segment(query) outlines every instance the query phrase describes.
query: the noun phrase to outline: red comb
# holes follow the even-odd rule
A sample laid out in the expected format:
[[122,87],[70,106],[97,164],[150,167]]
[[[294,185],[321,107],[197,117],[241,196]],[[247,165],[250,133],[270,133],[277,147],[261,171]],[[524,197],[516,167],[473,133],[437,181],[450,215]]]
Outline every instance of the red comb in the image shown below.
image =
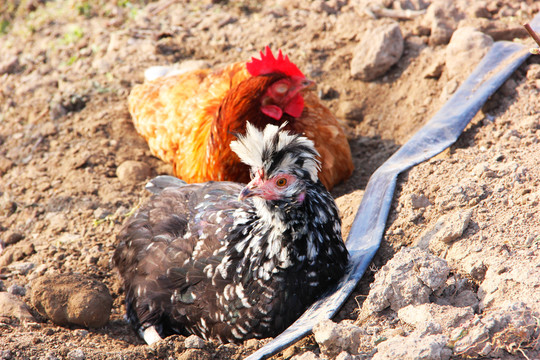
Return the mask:
[[288,76],[296,76],[305,77],[303,73],[299,70],[297,66],[289,60],[288,56],[283,56],[281,49],[279,51],[277,59],[274,56],[271,51],[269,46],[265,46],[266,54],[260,51],[261,58],[260,60],[252,57],[251,61],[246,63],[246,67],[249,73],[253,76],[263,75],[277,72],[282,73]]

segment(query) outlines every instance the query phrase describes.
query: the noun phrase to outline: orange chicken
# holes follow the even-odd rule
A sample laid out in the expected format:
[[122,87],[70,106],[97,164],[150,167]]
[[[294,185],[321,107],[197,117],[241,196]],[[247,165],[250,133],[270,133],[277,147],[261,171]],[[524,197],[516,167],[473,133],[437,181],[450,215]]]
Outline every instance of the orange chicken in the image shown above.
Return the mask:
[[148,142],[151,152],[160,159],[172,164],[175,176],[189,183],[213,180],[224,181],[249,182],[250,176],[249,169],[230,148],[230,142],[235,139],[237,134],[245,134],[247,121],[262,130],[267,124],[280,125],[286,123],[285,128],[313,140],[321,159],[320,180],[329,189],[350,176],[353,170],[351,154],[347,139],[337,119],[311,90],[313,84],[280,50],[277,59],[266,46],[266,53],[260,52],[261,59],[253,58],[248,62],[235,63],[216,70],[204,69],[171,76],[161,77],[134,87],[129,97],[129,109],[136,129]]

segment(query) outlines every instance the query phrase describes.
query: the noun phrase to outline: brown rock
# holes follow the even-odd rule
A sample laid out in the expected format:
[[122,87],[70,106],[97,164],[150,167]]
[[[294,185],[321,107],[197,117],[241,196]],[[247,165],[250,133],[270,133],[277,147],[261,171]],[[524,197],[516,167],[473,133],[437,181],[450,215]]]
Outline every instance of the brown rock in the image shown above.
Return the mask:
[[116,171],[116,175],[123,184],[131,185],[129,184],[137,184],[145,180],[151,176],[151,169],[146,163],[138,161],[128,160],[119,165]]
[[0,64],[0,75],[7,74],[12,74],[18,71],[20,68],[19,58],[16,56],[14,56],[1,63]]
[[0,155],[0,176],[2,176],[13,167],[14,163],[9,159],[5,157]]
[[30,243],[31,244],[17,244],[13,246],[6,248],[2,253],[0,257],[0,268],[5,267],[15,261],[21,260],[34,253],[35,252],[34,245]]
[[212,358],[209,353],[200,349],[189,349],[184,352],[178,357],[178,360],[209,360]]
[[15,318],[19,320],[25,322],[36,322],[25,303],[18,296],[5,292],[0,292],[0,317],[6,317]]
[[21,234],[17,232],[9,231],[7,232],[6,232],[2,239],[4,244],[7,245],[12,245],[18,242],[24,238],[24,235]]
[[32,304],[40,314],[59,325],[64,325],[73,324],[88,327],[100,327],[105,325],[108,321],[110,314],[113,301],[108,289],[104,284],[91,278],[77,274],[63,274],[61,275],[50,275],[39,278],[32,284],[31,295],[31,300]]

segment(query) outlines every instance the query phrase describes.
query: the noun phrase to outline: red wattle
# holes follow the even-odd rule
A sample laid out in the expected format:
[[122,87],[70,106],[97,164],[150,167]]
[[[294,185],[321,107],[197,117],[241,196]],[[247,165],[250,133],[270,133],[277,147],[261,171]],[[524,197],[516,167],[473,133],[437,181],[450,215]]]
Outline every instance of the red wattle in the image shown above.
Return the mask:
[[301,94],[297,94],[296,96],[291,99],[284,109],[284,112],[294,117],[299,117],[302,113],[304,106],[304,100]]
[[283,114],[283,112],[281,108],[276,105],[266,105],[261,107],[261,110],[264,114],[277,120],[280,120]]

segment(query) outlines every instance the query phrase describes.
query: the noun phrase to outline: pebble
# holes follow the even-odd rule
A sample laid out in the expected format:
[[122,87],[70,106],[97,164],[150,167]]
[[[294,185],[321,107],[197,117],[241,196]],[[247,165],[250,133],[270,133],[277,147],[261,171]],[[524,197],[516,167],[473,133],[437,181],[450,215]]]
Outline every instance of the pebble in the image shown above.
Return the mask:
[[40,360],[57,360],[59,359],[54,352],[48,352],[42,357],[38,359]]
[[16,56],[12,56],[12,57],[5,61],[1,63],[0,64],[0,75],[7,74],[12,74],[18,71],[20,67],[19,58]]
[[67,353],[67,359],[72,360],[85,360],[86,358],[84,351],[81,349],[74,349]]
[[108,321],[111,311],[113,300],[107,288],[103,283],[86,276],[75,274],[62,274],[60,275],[46,275],[39,278],[32,283],[30,296],[32,304],[41,315],[49,319],[59,325],[67,325],[71,324],[88,327],[100,327],[105,325]]
[[336,323],[331,320],[326,320],[317,324],[313,329],[314,337],[319,346],[324,357],[329,358],[333,358],[342,352],[345,351],[352,354],[358,354],[359,352],[360,339],[363,334],[363,330],[350,322],[344,321]]
[[344,351],[334,358],[336,359],[334,360],[354,360],[355,357],[354,357],[350,354]]
[[427,207],[431,205],[431,204],[428,198],[423,194],[410,194],[410,201],[413,208],[414,209],[418,209]]
[[8,231],[4,234],[2,243],[7,246],[12,245],[17,243],[21,240],[24,239],[24,235],[17,232],[9,231]]
[[437,79],[441,76],[445,66],[445,63],[444,59],[434,55],[434,58],[432,59],[432,63],[427,67],[422,76],[425,78],[433,78]]
[[502,357],[503,355],[497,346],[492,346],[492,344],[500,344],[504,345],[514,343],[517,341],[521,344],[529,343],[535,339],[535,332],[538,327],[537,318],[528,305],[522,302],[514,302],[508,301],[500,306],[499,308],[484,312],[475,316],[475,318],[460,327],[454,329],[451,336],[454,343],[454,353],[459,354],[464,357],[468,358],[489,357]]
[[373,356],[373,360],[415,359],[448,360],[452,354],[452,350],[447,347],[448,341],[448,337],[443,335],[431,335],[425,336],[417,333],[413,333],[408,336],[396,336],[380,343],[377,347],[377,353]]
[[540,64],[530,64],[526,73],[527,79],[531,80],[540,79]]
[[431,29],[430,33],[429,42],[430,46],[442,45],[447,44],[457,26],[457,23],[462,16],[462,15],[456,7],[454,0],[443,0],[441,1],[434,1],[428,8],[424,20]]
[[0,155],[0,176],[2,176],[14,166],[14,162],[8,158],[4,156]]
[[53,233],[57,234],[67,230],[68,226],[68,221],[65,213],[61,212],[50,212],[45,215],[45,219],[49,221],[49,225],[48,229]]
[[467,77],[489,50],[493,43],[493,39],[489,36],[471,27],[466,26],[458,29],[454,32],[450,41],[446,49],[446,65],[447,73],[450,78],[456,77],[463,79]]
[[0,359],[5,360],[9,360],[13,358],[13,355],[11,351],[9,350],[0,350]]
[[44,137],[51,136],[57,134],[57,129],[54,123],[50,121],[40,125],[39,132],[39,134]]
[[195,335],[191,335],[185,339],[184,344],[186,348],[191,349],[200,349],[204,348],[205,344],[204,340],[199,337]]
[[20,274],[23,275],[27,275],[31,270],[35,268],[35,264],[31,262],[16,262],[9,265],[9,268],[12,273]]
[[4,267],[12,263],[12,262],[19,261],[29,256],[35,252],[34,245],[30,243],[20,243],[9,247],[5,249],[0,257],[0,268]]
[[370,286],[370,292],[363,305],[362,311],[369,313],[381,311],[389,307],[396,312],[403,307],[412,304],[419,304],[428,303],[431,294],[445,285],[450,269],[446,261],[418,248],[403,248],[375,274],[375,280]]
[[2,196],[0,198],[0,215],[3,216],[8,217],[13,214],[16,210],[17,209],[17,205],[15,202],[7,192],[4,192]]
[[82,337],[82,338],[86,337],[89,333],[89,331],[84,329],[77,329],[73,332],[74,336]]
[[341,101],[339,107],[337,114],[338,116],[346,119],[353,120],[361,120],[363,116],[362,104],[359,104],[358,101]]
[[187,350],[183,352],[180,356],[177,357],[178,360],[211,360],[212,358],[210,354],[200,349],[187,349]]
[[414,245],[420,248],[425,249],[429,248],[432,252],[437,254],[444,250],[447,246],[462,236],[469,224],[472,214],[472,210],[468,209],[464,210],[459,209],[452,213],[441,216],[433,226],[427,228],[421,236],[416,241]]
[[310,351],[308,351],[302,354],[296,355],[295,356],[290,359],[292,360],[319,360],[320,358],[318,355]]
[[25,296],[26,294],[26,289],[24,286],[16,285],[18,284],[13,284],[7,288],[7,292],[14,295],[21,296]]
[[136,185],[148,179],[151,175],[151,168],[146,163],[132,160],[128,160],[120,164],[116,170],[116,174],[118,178],[123,184],[130,185]]
[[457,327],[465,321],[474,318],[474,312],[472,308],[468,307],[457,307],[446,305],[440,305],[433,303],[427,303],[429,304],[409,305],[403,308],[398,311],[398,316],[401,321],[415,328],[425,335],[434,332],[439,333],[448,329]]
[[22,301],[20,297],[6,292],[0,292],[0,317],[8,317],[15,318],[22,322],[37,322],[31,314],[26,304]]
[[362,39],[353,52],[353,56],[350,67],[352,77],[365,81],[371,81],[384,74],[396,63],[398,62],[402,55],[404,47],[404,41],[398,22],[393,22],[386,25],[380,26],[367,30]]

